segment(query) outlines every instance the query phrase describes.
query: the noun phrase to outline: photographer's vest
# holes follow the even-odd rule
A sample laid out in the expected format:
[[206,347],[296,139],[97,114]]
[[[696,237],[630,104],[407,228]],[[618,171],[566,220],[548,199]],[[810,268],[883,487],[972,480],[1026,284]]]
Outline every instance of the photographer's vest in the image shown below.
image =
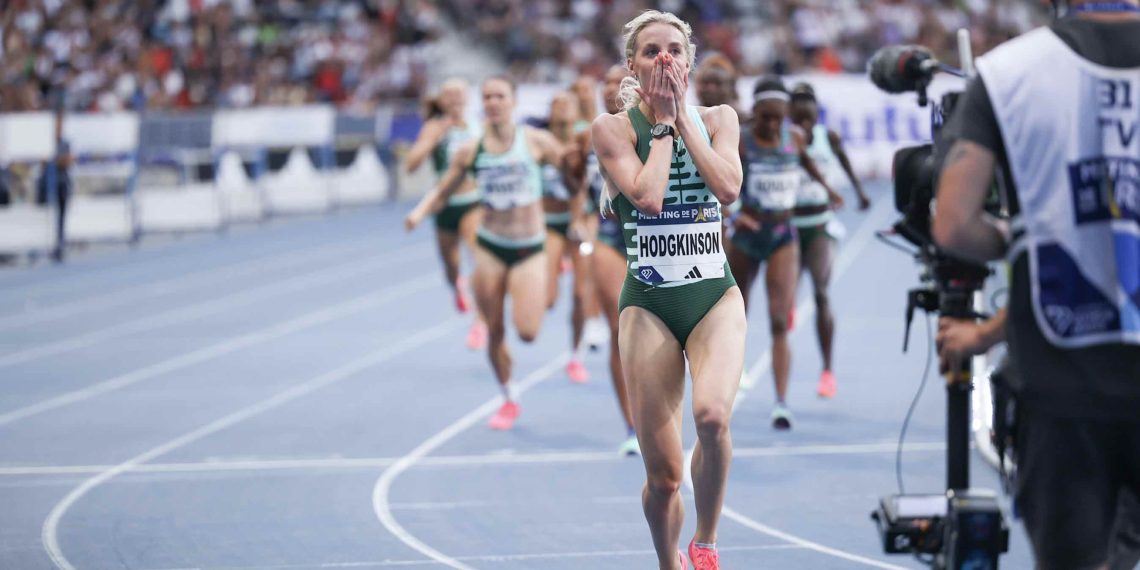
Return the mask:
[[[614,197],[613,203],[625,237],[630,275],[644,283],[667,287],[684,285],[706,279],[724,277],[727,264],[722,242],[721,207],[718,200],[707,187],[682,139],[675,138],[662,211],[656,216],[642,215],[622,193]],[[636,106],[627,112],[636,135],[637,154],[643,163],[648,160],[651,144],[670,144],[666,139],[653,139],[650,132],[651,124]],[[707,129],[696,108],[688,105],[685,109],[707,143],[712,143]]]
[[1047,28],[1041,28],[1007,43],[978,60],[977,67],[988,90],[1003,137],[1022,213],[1014,223],[1015,240],[1010,249],[1010,259],[1028,253],[1033,308],[1041,333],[1056,347],[1071,348],[1120,343],[1140,345],[1140,69],[1116,69],[1099,66],[1083,59]]
[[790,210],[796,205],[797,196],[803,181],[799,153],[789,128],[786,124],[781,127],[781,138],[778,148],[763,148],[756,144],[754,136],[750,132],[744,134],[744,153],[742,157],[744,172],[744,182],[740,200],[743,206],[756,210],[780,212]]
[[[457,149],[464,143],[477,138],[481,135],[479,127],[473,124],[465,127],[456,126],[449,128],[443,139],[433,150],[431,156],[434,169],[438,177],[442,177],[447,171]],[[469,204],[479,200],[478,192],[464,192],[450,196],[447,203],[451,206],[459,206]]]

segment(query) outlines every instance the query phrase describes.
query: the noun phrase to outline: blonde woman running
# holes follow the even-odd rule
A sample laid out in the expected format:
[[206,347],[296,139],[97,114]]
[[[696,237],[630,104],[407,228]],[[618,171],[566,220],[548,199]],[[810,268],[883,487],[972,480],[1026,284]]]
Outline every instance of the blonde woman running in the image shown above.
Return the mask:
[[[598,159],[593,147],[591,131],[587,130],[578,134],[578,146],[585,169],[586,202],[581,222],[577,225],[583,228],[582,233],[591,238],[590,270],[596,298],[609,325],[607,330],[610,344],[609,364],[612,382],[627,432],[626,438],[618,450],[624,455],[638,455],[640,451],[633,422],[626,385],[622,372],[618,342],[619,298],[627,271],[625,245],[621,224],[613,213],[601,216],[597,205],[603,201],[604,180]],[[629,69],[620,65],[614,65],[604,75],[603,96],[607,114],[614,115],[623,111],[618,96],[621,80],[629,76]]]
[[629,266],[620,299],[619,350],[647,475],[642,502],[661,569],[686,568],[685,556],[676,550],[684,514],[679,492],[684,464],[681,435],[686,357],[692,374],[692,401],[698,440],[693,452],[692,471],[698,527],[687,551],[697,570],[718,569],[717,530],[731,456],[730,415],[743,365],[746,322],[742,297],[728,269],[722,245],[721,205],[735,202],[742,184],[737,114],[728,106],[705,108],[685,105],[684,99],[695,54],[690,26],[672,14],[648,10],[625,25],[625,56],[633,77],[623,79],[621,93],[626,113],[600,116],[592,125],[593,141],[608,187],[607,192],[623,228]]
[[411,230],[430,213],[441,208],[469,175],[473,174],[479,187],[484,218],[478,230],[473,285],[477,303],[489,329],[489,357],[504,396],[504,402],[488,424],[492,429],[509,430],[519,415],[520,409],[511,382],[512,364],[505,338],[504,312],[506,296],[512,298],[511,314],[520,338],[529,344],[537,337],[546,307],[546,261],[544,253],[545,231],[542,207],[541,163],[558,164],[564,151],[561,144],[548,133],[514,123],[515,85],[506,78],[494,77],[483,81],[482,94],[486,124],[485,134],[478,140],[466,143],[457,150],[440,186],[427,195],[406,219],[406,226]]
[[[429,156],[438,178],[444,175],[454,154],[462,143],[479,138],[478,125],[468,124],[465,118],[468,84],[460,79],[449,79],[442,84],[438,97],[428,101],[425,110],[426,121],[405,159],[406,170],[410,173],[416,171]],[[465,242],[470,251],[474,250],[477,229],[481,218],[481,212],[478,207],[479,197],[473,178],[466,177],[457,191],[449,198],[446,206],[435,215],[435,227],[440,256],[443,262],[446,278],[453,291],[457,308],[462,313],[468,313],[470,306],[460,268],[460,241]],[[486,345],[487,331],[482,318],[477,313],[465,343],[473,350],[480,350]]]

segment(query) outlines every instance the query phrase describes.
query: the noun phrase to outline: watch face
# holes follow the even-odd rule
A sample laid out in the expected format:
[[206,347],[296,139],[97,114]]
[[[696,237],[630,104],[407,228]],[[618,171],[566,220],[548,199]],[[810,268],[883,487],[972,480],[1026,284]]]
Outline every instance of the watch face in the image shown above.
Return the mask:
[[651,133],[654,137],[660,137],[665,135],[669,133],[670,129],[668,125],[658,124],[653,126]]

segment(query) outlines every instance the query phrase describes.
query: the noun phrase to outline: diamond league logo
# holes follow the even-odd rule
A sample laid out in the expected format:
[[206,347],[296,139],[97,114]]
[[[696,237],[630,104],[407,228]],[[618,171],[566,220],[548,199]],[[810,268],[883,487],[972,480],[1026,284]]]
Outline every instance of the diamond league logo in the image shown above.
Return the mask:
[[641,272],[642,278],[646,280],[650,279],[653,274],[653,270],[648,268],[644,269],[642,269]]

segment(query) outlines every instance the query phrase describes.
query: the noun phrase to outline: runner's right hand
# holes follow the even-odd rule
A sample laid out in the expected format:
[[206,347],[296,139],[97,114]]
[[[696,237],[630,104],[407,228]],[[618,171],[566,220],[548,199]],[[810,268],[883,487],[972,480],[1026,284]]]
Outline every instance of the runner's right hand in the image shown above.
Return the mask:
[[413,231],[418,224],[422,221],[423,216],[417,211],[419,210],[414,210],[405,217],[404,221],[404,225],[405,229],[409,232]]
[[659,53],[655,61],[654,71],[648,85],[643,85],[637,88],[637,93],[650,107],[657,123],[675,124],[677,117],[677,103],[673,87],[666,72],[668,67],[674,64],[671,56],[664,53]]

